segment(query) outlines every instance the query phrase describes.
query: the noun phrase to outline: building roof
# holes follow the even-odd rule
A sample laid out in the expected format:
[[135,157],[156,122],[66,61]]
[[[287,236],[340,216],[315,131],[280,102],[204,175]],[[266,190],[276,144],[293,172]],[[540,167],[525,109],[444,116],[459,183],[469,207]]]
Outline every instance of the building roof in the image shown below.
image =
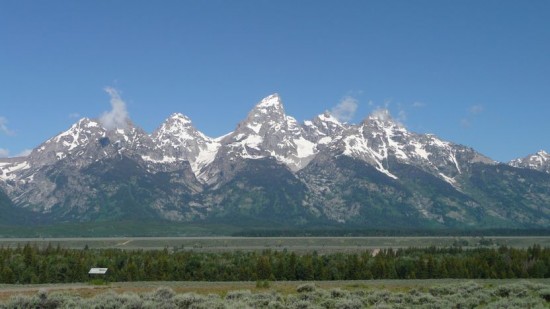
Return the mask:
[[89,272],[89,274],[98,274],[105,275],[108,270],[108,268],[91,268]]

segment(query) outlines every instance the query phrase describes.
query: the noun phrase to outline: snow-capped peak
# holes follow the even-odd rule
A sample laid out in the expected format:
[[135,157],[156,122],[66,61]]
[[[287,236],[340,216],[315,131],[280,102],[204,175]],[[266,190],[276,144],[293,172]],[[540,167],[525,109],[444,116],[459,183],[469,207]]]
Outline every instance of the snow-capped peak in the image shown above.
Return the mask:
[[260,108],[277,107],[282,107],[282,103],[279,94],[275,93],[273,94],[268,96],[261,100],[256,106],[256,108]]
[[326,112],[317,116],[312,120],[304,121],[304,129],[309,139],[316,142],[321,145],[325,145],[328,144],[334,140],[340,138],[345,130],[349,129],[349,125],[340,123],[335,117],[328,112]]
[[279,96],[275,94],[267,97],[260,101],[249,113],[246,119],[239,123],[235,131],[230,134],[221,141],[223,145],[221,150],[222,156],[220,160],[232,160],[237,157],[247,159],[259,159],[269,157],[273,158],[286,165],[292,170],[296,171],[304,167],[313,157],[316,151],[314,142],[306,138],[304,130],[293,117],[288,116],[284,113],[284,109]]
[[75,124],[71,127],[83,127],[87,128],[100,127],[100,125],[98,121],[85,117],[83,118],[82,118]]
[[220,145],[219,141],[212,139],[196,129],[188,117],[179,113],[174,113],[150,136],[159,151],[160,159],[155,160],[148,156],[143,157],[144,160],[156,163],[174,163],[188,160],[195,175],[198,176],[202,168],[214,159]]
[[96,129],[102,130],[102,127],[98,121],[88,118],[82,118],[75,123],[66,131],[61,133],[55,137],[53,138],[57,141],[64,136],[74,133],[78,131],[85,131],[94,128],[98,128]]
[[280,96],[277,94],[273,94],[263,99],[256,105],[254,107],[249,113],[247,118],[249,119],[254,118],[278,115],[281,116],[285,114],[284,108]]
[[[98,123],[100,122],[87,118],[83,118],[74,124],[67,130],[48,140],[45,144],[61,144],[55,148],[57,152],[62,151],[62,149],[69,152],[83,144],[87,143],[92,135],[105,135],[105,129]],[[39,152],[45,149],[45,146],[43,146],[38,149]]]
[[180,140],[179,144],[181,145],[181,140],[185,140],[197,138],[206,138],[203,134],[199,132],[193,127],[190,119],[186,116],[180,113],[174,113],[152,134],[152,138],[162,143],[166,138],[170,139],[173,137],[177,138]]
[[550,154],[543,150],[541,150],[536,153],[523,158],[516,159],[509,162],[509,165],[516,167],[533,169],[539,171],[550,172]]
[[100,158],[125,153],[130,153],[142,148],[147,142],[142,139],[148,136],[138,128],[134,127],[130,122],[126,129],[122,129],[106,130],[97,119],[83,118],[72,125],[66,130],[51,138],[32,151],[27,157],[32,166],[38,168],[42,166],[48,165],[67,158],[71,158],[71,162],[76,166],[83,166]]
[[186,116],[180,113],[173,113],[168,119],[175,121],[177,121],[183,124],[190,124],[192,123],[189,117]]

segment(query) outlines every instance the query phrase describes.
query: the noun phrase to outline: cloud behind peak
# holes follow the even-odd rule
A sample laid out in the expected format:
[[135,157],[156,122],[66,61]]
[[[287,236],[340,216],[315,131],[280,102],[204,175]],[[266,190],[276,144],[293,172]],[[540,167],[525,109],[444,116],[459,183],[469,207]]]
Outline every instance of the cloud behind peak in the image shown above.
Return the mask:
[[104,128],[108,130],[112,130],[118,128],[125,129],[128,125],[129,115],[126,107],[126,103],[122,99],[118,90],[112,87],[107,87],[103,89],[110,95],[111,110],[103,113],[100,117],[99,120]]
[[335,106],[331,109],[330,114],[337,119],[342,122],[349,122],[354,116],[356,112],[358,105],[358,101],[354,98],[350,96],[346,96]]

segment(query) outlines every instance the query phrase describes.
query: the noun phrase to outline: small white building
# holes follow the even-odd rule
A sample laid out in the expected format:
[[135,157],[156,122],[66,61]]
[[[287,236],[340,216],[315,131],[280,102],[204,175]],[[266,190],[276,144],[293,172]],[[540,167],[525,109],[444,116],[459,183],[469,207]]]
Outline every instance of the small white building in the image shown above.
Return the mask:
[[105,275],[107,273],[108,269],[109,268],[91,268],[89,271],[89,275]]

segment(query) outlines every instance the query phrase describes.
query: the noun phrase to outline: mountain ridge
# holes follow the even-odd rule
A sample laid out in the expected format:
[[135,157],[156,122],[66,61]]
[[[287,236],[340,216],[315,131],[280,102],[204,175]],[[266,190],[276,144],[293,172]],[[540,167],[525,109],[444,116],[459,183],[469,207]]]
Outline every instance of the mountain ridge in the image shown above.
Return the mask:
[[286,114],[280,96],[274,93],[258,102],[232,132],[217,138],[208,137],[193,126],[191,119],[180,113],[172,114],[150,134],[128,121],[124,128],[105,129],[99,120],[83,118],[64,131],[42,143],[26,157],[0,159],[0,187],[13,205],[52,222],[110,220],[132,216],[142,219],[148,217],[187,222],[206,220],[265,220],[282,223],[289,222],[297,226],[311,222],[331,222],[346,225],[379,227],[382,223],[390,225],[445,227],[471,227],[487,225],[493,227],[547,226],[550,222],[550,156],[544,152],[504,164],[495,161],[469,147],[442,140],[435,135],[410,132],[385,110],[378,110],[358,124],[343,123],[327,112],[301,123]]

